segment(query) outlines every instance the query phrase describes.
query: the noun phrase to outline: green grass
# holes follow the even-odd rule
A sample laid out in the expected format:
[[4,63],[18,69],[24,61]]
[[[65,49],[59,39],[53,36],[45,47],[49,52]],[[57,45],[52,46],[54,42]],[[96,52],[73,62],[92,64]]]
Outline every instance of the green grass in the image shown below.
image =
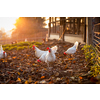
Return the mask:
[[25,49],[29,47],[30,48],[32,48],[33,44],[34,45],[38,47],[40,45],[42,45],[42,43],[38,42],[20,42],[16,44],[9,44],[3,45],[3,49],[6,50],[21,50]]

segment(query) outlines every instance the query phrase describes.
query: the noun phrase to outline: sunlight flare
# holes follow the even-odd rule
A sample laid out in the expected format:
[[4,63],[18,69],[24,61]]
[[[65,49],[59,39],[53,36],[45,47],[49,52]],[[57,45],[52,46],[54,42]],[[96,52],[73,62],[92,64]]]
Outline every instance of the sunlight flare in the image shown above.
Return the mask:
[[48,28],[49,18],[50,17],[45,17],[45,22],[44,23],[46,24],[45,28]]
[[4,32],[6,32],[9,37],[11,36],[11,30],[16,27],[13,25],[16,23],[16,19],[20,18],[18,17],[0,17],[0,30]]

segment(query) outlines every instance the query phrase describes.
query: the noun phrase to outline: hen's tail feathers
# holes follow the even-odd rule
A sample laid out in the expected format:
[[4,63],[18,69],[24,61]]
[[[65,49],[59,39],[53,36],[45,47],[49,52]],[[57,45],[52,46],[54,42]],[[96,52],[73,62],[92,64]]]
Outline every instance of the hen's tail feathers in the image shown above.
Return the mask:
[[78,44],[77,40],[74,44],[76,46],[76,50],[78,48]]
[[56,53],[58,49],[58,48],[59,47],[55,46],[51,48],[54,53]]
[[2,45],[1,44],[0,51],[1,53],[3,50]]

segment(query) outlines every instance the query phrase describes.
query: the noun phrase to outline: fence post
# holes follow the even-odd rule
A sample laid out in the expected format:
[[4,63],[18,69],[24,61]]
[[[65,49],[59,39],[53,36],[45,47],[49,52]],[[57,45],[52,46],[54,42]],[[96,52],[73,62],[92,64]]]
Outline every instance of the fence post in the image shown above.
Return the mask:
[[56,32],[56,16],[55,18],[55,34]]
[[48,35],[50,38],[51,28],[51,17],[49,17],[49,24],[48,22],[49,30]]
[[66,24],[66,17],[60,17],[60,25],[64,26],[63,27],[63,31],[64,33],[62,37],[62,41],[64,41],[65,28]]
[[73,19],[73,34],[75,34],[75,19]]
[[92,17],[88,17],[88,44],[92,44],[93,39],[92,41],[92,34],[93,36],[92,31]]

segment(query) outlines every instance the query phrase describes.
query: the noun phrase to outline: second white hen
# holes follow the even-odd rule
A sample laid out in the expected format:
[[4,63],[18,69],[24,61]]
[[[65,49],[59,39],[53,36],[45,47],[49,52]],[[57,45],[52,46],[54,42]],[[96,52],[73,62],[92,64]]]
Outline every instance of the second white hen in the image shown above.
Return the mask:
[[68,50],[64,52],[65,55],[70,54],[74,54],[75,53],[78,46],[78,42],[76,41],[74,44],[74,46],[69,48]]

